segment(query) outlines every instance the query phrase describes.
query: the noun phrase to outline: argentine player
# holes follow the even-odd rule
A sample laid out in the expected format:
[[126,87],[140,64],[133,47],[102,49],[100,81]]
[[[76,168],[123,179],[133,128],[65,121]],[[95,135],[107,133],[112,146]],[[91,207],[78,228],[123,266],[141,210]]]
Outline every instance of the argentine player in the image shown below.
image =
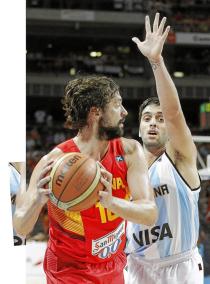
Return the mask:
[[141,53],[148,58],[154,74],[158,98],[149,98],[140,106],[139,115],[139,129],[143,144],[144,151],[148,164],[150,181],[153,188],[156,202],[159,212],[159,216],[155,225],[150,227],[136,224],[129,222],[127,229],[127,246],[126,250],[128,254],[128,284],[199,284],[203,283],[203,263],[197,249],[197,244],[199,228],[198,200],[200,189],[200,181],[196,165],[197,152],[189,129],[186,123],[181,107],[176,88],[167,70],[161,53],[170,28],[168,25],[164,30],[166,18],[163,18],[159,24],[159,13],[157,13],[154,20],[153,27],[150,26],[150,18],[146,16],[145,24],[146,32],[146,39],[142,43],[137,37],[133,39]]

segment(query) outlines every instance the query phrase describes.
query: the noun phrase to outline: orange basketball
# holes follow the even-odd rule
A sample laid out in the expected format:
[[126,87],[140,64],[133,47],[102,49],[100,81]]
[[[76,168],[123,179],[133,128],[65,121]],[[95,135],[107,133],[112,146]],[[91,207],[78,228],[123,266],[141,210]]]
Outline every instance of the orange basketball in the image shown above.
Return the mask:
[[49,184],[49,188],[51,189],[50,200],[58,207],[63,210],[77,211],[81,211],[89,208],[95,204],[99,200],[98,193],[99,190],[103,190],[103,186],[100,181],[101,174],[99,165],[97,164],[95,160],[84,154],[77,152],[67,153],[58,158],[55,163],[50,174],[51,180]]

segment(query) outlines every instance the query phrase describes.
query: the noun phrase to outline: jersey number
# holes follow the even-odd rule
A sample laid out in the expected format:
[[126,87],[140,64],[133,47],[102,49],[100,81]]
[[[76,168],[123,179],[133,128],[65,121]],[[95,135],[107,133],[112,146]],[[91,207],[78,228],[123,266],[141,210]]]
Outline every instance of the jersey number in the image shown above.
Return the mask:
[[96,205],[97,208],[99,208],[99,211],[101,219],[101,223],[107,223],[108,221],[112,221],[119,217],[118,215],[117,217],[117,215],[113,213],[109,210],[105,208],[98,202]]

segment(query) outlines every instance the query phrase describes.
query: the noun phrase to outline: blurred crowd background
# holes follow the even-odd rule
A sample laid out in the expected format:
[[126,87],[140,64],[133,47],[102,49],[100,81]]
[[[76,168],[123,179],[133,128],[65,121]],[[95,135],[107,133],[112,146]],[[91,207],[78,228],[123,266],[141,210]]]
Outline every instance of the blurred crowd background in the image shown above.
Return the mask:
[[[64,113],[60,102],[66,83],[78,74],[104,74],[115,79],[120,86],[124,104],[129,113],[126,123],[125,136],[138,139],[138,106],[145,98],[155,95],[155,88],[152,70],[147,62],[130,39],[134,36],[144,39],[144,20],[146,13],[152,17],[158,10],[162,16],[167,16],[171,30],[164,51],[164,58],[177,87],[185,116],[193,136],[204,136],[205,138],[196,142],[198,149],[198,169],[207,168],[207,155],[210,155],[210,143],[208,139],[210,130],[210,0],[188,0],[184,1],[174,0],[169,1],[115,0],[26,0],[26,44],[27,48],[26,59],[27,76],[26,80],[27,102],[27,129],[26,133],[27,161],[27,181],[36,164],[43,155],[47,153],[57,144],[71,137],[74,133],[64,128]],[[206,276],[210,274],[210,175],[206,175],[202,183],[202,190],[200,198],[200,233],[199,246],[204,259]],[[30,237],[36,240],[47,240],[48,234],[48,221],[46,208],[44,208],[34,231]]]

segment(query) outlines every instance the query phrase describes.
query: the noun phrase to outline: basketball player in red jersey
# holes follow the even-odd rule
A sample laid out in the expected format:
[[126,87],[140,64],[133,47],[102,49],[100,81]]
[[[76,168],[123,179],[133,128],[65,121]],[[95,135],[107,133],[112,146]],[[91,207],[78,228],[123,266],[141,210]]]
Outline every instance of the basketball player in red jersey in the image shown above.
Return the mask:
[[[126,220],[151,226],[156,220],[157,212],[151,188],[149,184],[146,164],[142,148],[136,140],[122,138],[125,118],[127,113],[122,104],[122,99],[119,92],[119,88],[113,80],[106,77],[89,76],[76,79],[69,82],[65,90],[65,95],[63,101],[63,108],[70,128],[79,130],[77,136],[59,145],[47,155],[42,158],[34,170],[22,206],[16,208],[14,224],[18,233],[27,234],[32,230],[42,208],[47,202],[50,225],[48,246],[45,256],[44,266],[48,284],[60,283],[66,283],[120,284],[124,283],[123,270],[126,264],[126,258],[124,253]],[[101,181],[104,185],[105,189],[99,193],[100,201],[89,209],[79,212],[64,211],[52,204],[49,199],[49,191],[43,187],[49,182],[50,178],[47,174],[52,168],[51,162],[63,152],[81,152],[87,154],[101,163]]]

